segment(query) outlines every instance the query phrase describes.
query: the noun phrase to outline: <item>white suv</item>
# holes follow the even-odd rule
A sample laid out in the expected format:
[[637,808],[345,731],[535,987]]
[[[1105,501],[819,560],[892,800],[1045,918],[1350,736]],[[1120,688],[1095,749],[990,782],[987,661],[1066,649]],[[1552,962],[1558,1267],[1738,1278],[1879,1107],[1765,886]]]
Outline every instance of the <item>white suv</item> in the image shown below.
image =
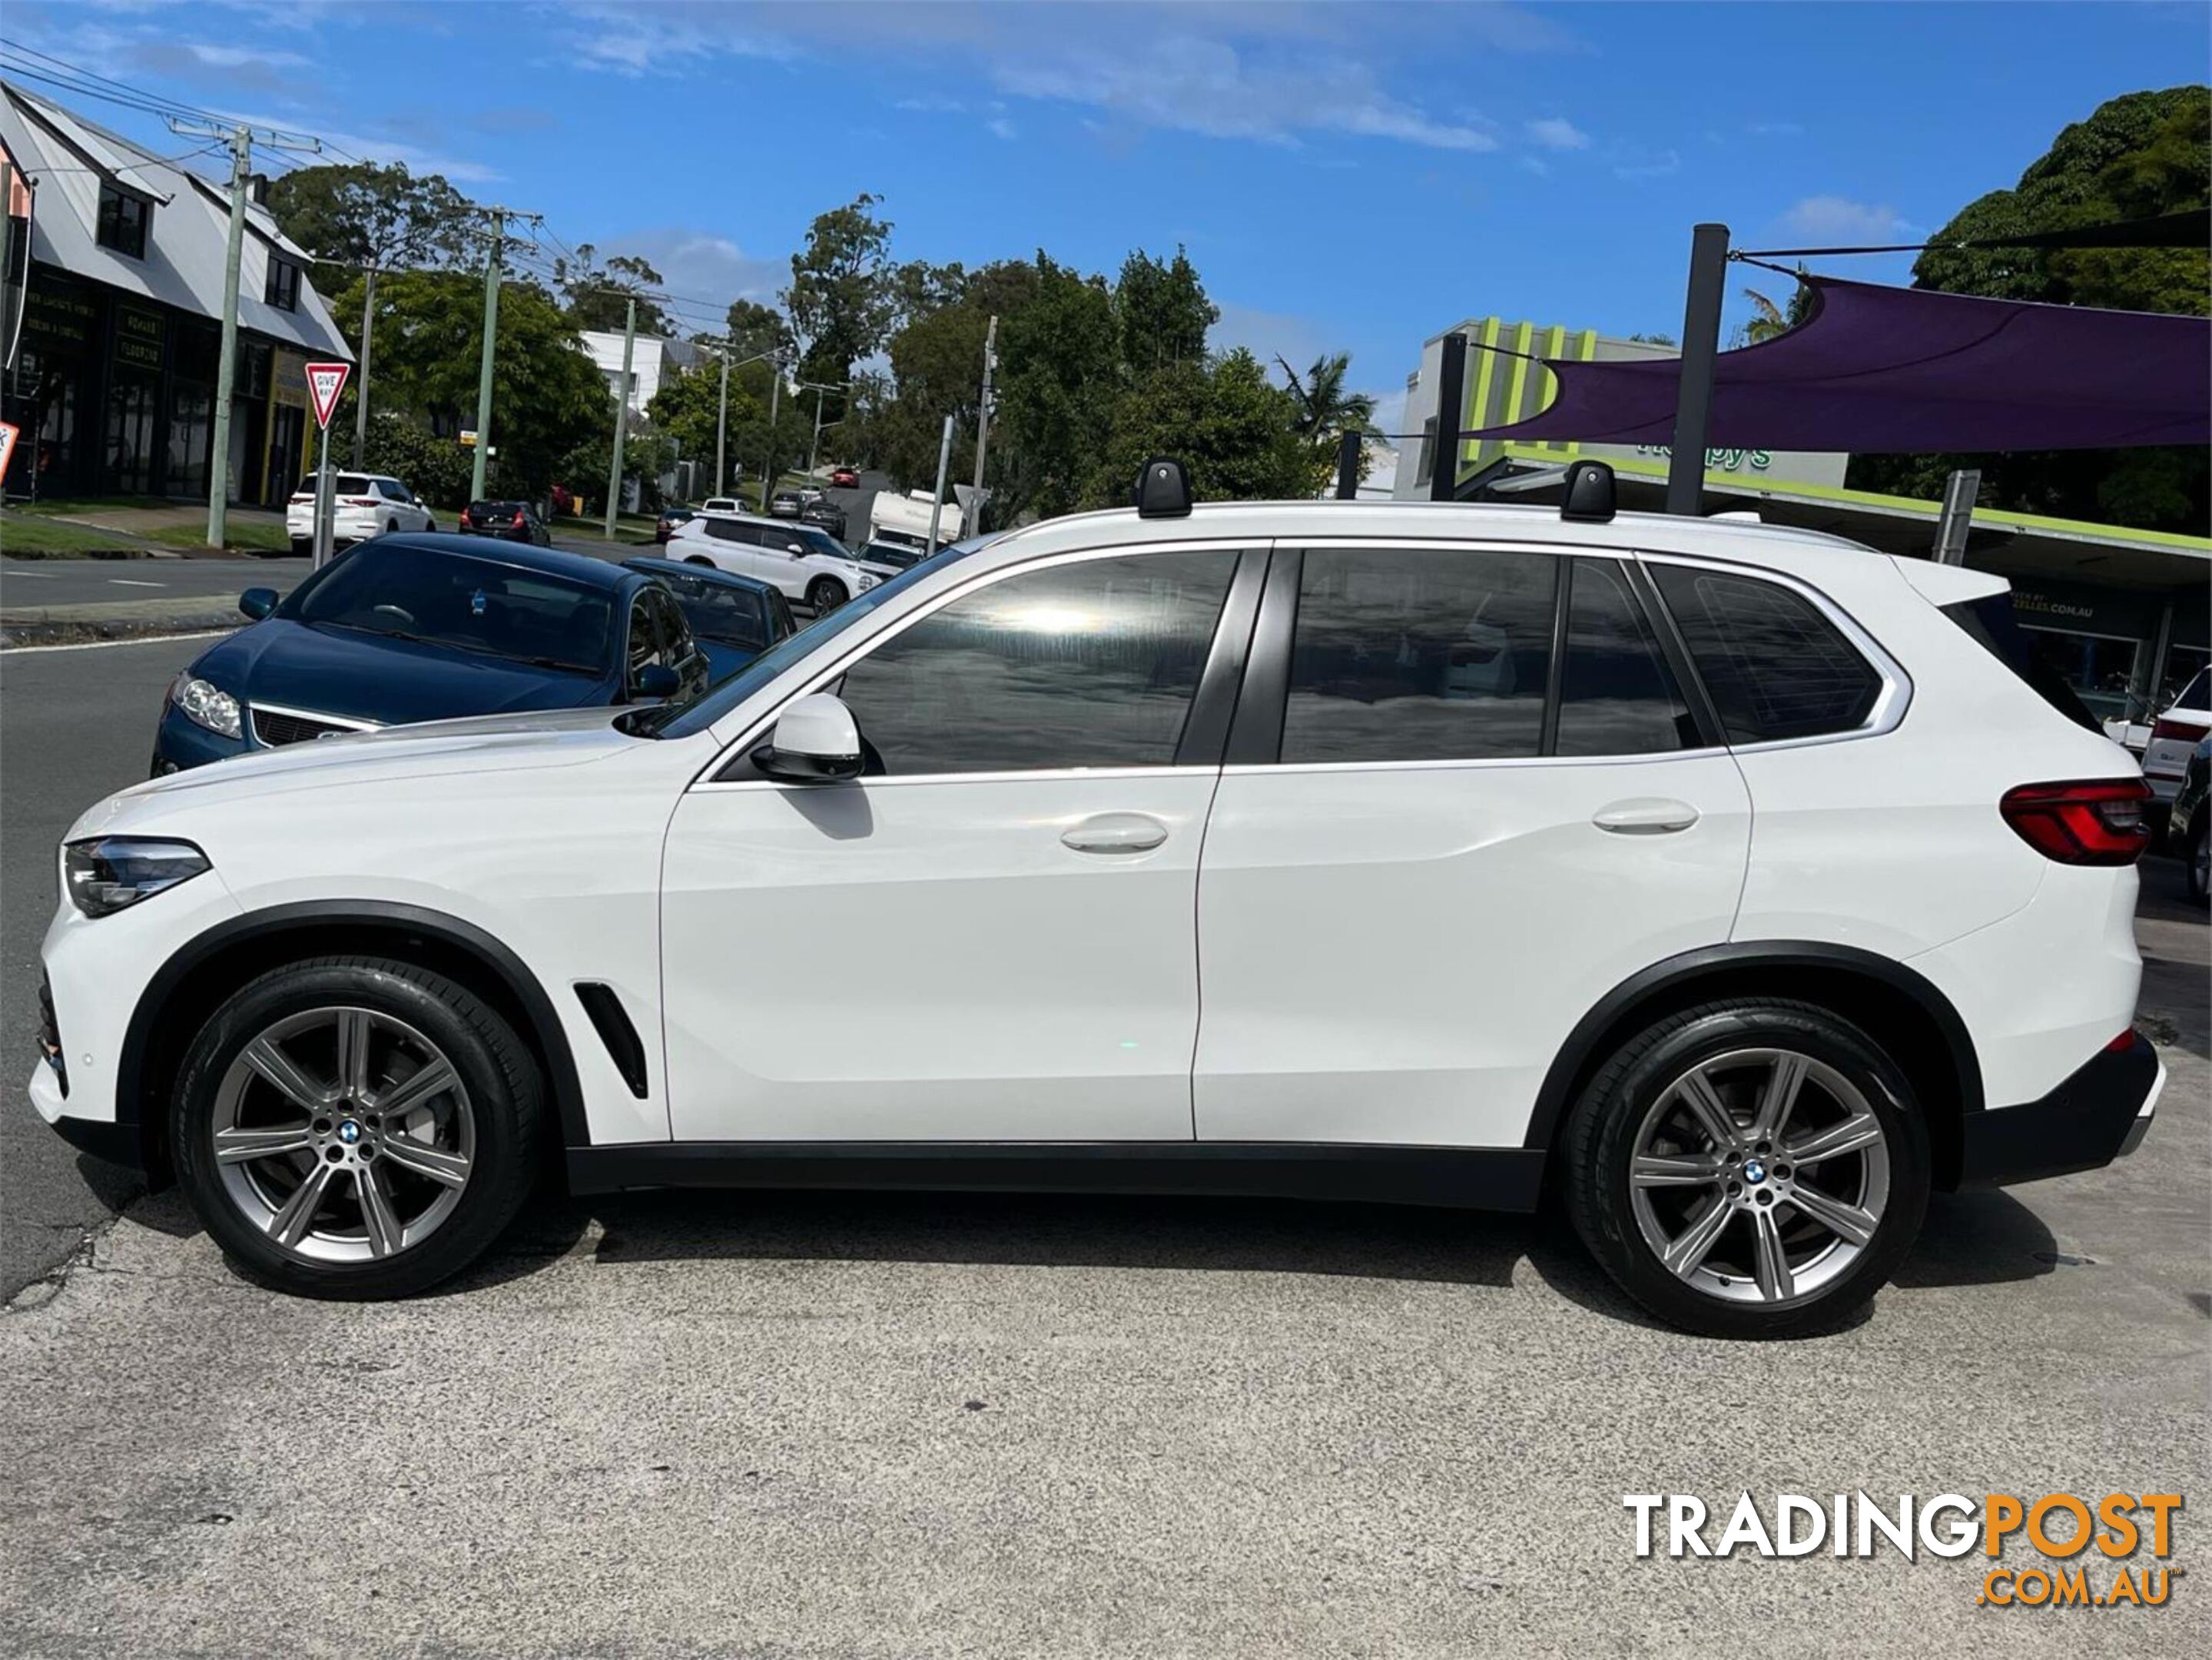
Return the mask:
[[2141,970],[2131,927],[2147,789],[2124,753],[2045,703],[2004,660],[2019,642],[2002,580],[1804,532],[1656,515],[1572,523],[1538,508],[1325,502],[1069,516],[957,549],[866,593],[690,703],[454,721],[276,750],[131,787],[90,809],[70,832],[44,960],[52,991],[36,1108],[80,1146],[173,1167],[211,1234],[247,1273],[309,1295],[375,1298],[420,1291],[475,1258],[514,1214],[550,1140],[574,1192],[694,1183],[1266,1193],[1533,1210],[1552,1181],[1593,1254],[1627,1292],[1671,1322],[1719,1335],[1786,1335],[1828,1326],[1873,1295],[1911,1246],[1929,1190],[2092,1168],[2132,1149],[2148,1125],[2164,1072],[2130,1025]]
[[805,603],[819,617],[878,586],[879,573],[864,567],[834,538],[815,526],[763,516],[704,513],[674,527],[665,548],[666,557],[716,568],[769,582],[782,591],[788,600]]
[[[332,535],[333,546],[348,545],[400,531],[432,531],[436,528],[431,510],[400,480],[386,476],[342,471],[335,476]],[[312,551],[317,479],[311,473],[287,502],[287,532],[295,555]]]

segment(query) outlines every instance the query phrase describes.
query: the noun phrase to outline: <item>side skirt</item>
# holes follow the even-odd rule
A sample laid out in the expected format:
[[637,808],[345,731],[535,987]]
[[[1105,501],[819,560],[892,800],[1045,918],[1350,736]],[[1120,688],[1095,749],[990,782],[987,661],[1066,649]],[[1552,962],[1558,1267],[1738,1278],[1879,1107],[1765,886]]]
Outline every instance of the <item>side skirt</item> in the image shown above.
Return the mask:
[[1537,1209],[1547,1158],[1542,1150],[1297,1143],[1113,1142],[1109,1143],[675,1142],[569,1147],[566,1155],[570,1190],[579,1195],[657,1187],[829,1189],[1243,1195],[1413,1204],[1528,1213]]

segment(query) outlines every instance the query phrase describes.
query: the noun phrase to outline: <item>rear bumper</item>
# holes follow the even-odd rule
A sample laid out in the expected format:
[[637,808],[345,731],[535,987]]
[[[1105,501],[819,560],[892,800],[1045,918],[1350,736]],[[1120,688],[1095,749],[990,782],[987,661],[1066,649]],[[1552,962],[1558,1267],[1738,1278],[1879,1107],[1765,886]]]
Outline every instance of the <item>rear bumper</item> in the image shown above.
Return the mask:
[[2135,1151],[2148,1130],[2166,1075],[2153,1046],[2138,1034],[2130,1034],[2132,1041],[2123,1048],[2102,1051],[2045,1096],[2031,1103],[1965,1115],[1960,1185],[1988,1187],[2039,1179],[2098,1168]]

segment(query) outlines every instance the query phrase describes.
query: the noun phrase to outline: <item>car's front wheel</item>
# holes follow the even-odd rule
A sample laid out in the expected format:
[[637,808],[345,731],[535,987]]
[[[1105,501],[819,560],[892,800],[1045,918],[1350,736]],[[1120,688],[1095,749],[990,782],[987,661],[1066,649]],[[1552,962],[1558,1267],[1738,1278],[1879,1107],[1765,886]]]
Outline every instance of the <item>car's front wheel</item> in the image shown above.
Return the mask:
[[533,1057],[504,1020],[459,984],[404,962],[366,957],[331,957],[283,966],[254,979],[217,1009],[191,1046],[172,1107],[171,1131],[179,1182],[210,1234],[242,1272],[277,1289],[321,1297],[368,1299],[410,1295],[460,1272],[491,1243],[526,1197],[533,1171],[542,1085]]
[[806,599],[817,616],[823,615],[845,603],[847,596],[844,587],[831,577],[820,577],[811,583],[806,591]]
[[1814,1006],[1773,999],[1694,1006],[1654,1023],[1620,1047],[1592,1079],[1572,1110],[1565,1146],[1568,1208],[1579,1234],[1604,1269],[1638,1301],[1670,1323],[1711,1335],[1743,1337],[1798,1336],[1832,1328],[1869,1300],[1909,1250],[1923,1218],[1930,1180],[1928,1137],[1907,1079],[1859,1028]]

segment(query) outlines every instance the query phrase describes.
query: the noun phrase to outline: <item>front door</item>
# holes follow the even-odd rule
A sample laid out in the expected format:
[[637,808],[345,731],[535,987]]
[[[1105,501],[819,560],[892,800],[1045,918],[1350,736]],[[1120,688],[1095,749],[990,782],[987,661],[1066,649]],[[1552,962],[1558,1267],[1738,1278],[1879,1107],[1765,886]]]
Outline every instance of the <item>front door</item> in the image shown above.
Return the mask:
[[1255,655],[1206,836],[1200,890],[1200,953],[1204,1012],[1194,1085],[1197,1134],[1204,1140],[1521,1146],[1540,1081],[1574,1025],[1612,988],[1653,961],[1727,939],[1747,865],[1749,798],[1735,761],[1691,715],[1624,563],[1518,549],[1347,547],[1277,552],[1256,639],[1268,641],[1295,594],[1287,665]]
[[848,782],[798,787],[760,779],[740,756],[684,796],[670,826],[662,873],[665,1037],[673,1135],[679,1140],[1188,1140],[1192,1135],[1190,1074],[1199,1016],[1194,928],[1198,857],[1218,753],[1194,762],[1183,735],[1239,556],[1235,550],[1173,550],[1059,559],[988,579],[862,646],[837,674],[790,690],[836,690],[853,710],[869,755],[867,775]]

